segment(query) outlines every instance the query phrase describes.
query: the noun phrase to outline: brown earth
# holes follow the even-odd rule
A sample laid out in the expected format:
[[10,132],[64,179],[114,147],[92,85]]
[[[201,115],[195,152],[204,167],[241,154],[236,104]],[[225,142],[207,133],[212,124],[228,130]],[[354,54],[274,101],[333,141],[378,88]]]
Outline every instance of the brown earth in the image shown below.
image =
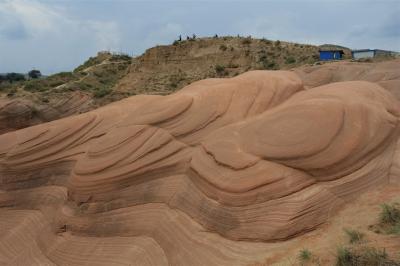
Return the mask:
[[311,64],[319,60],[318,46],[277,41],[277,42],[261,39],[224,37],[222,38],[205,38],[192,41],[185,41],[175,45],[159,46],[147,50],[143,55],[133,59],[129,72],[116,86],[115,91],[128,91],[137,94],[169,94],[195,81],[207,78],[222,77],[232,77],[249,70],[266,69],[287,69],[306,64]]
[[298,264],[296,257],[301,248],[310,248],[320,265],[333,265],[335,245],[344,242],[343,227],[351,227],[366,232],[368,244],[384,248],[393,259],[397,259],[400,242],[399,236],[379,235],[366,229],[377,220],[380,202],[399,201],[400,172],[399,125],[400,108],[398,100],[389,92],[376,83],[363,81],[337,82],[306,89],[301,78],[293,71],[252,71],[227,79],[208,79],[192,83],[176,93],[167,96],[151,95],[134,96],[86,113],[0,135],[0,265],[201,265]]

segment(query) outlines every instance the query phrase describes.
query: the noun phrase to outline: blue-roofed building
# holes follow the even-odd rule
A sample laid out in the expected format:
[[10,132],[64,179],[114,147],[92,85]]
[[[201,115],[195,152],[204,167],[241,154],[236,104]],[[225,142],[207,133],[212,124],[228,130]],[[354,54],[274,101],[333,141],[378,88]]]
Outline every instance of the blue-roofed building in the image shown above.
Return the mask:
[[335,60],[341,60],[344,53],[344,51],[342,50],[329,49],[323,50],[321,49],[319,52],[320,56],[320,60],[322,61]]
[[330,50],[319,50],[319,60],[323,61],[334,60],[341,60],[343,56],[344,53],[343,50],[334,50],[328,49]]

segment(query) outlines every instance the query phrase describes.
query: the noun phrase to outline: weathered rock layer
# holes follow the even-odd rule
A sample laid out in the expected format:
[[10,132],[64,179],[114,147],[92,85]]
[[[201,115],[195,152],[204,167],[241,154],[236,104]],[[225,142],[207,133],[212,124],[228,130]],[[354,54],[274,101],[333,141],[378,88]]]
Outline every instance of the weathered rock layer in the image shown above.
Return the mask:
[[246,264],[257,258],[266,248],[261,242],[281,241],[312,230],[329,219],[341,205],[365,191],[398,179],[399,104],[391,94],[377,84],[363,81],[340,82],[304,90],[302,80],[293,72],[279,71],[253,71],[228,79],[210,79],[196,82],[169,96],[135,96],[90,112],[0,135],[0,215],[0,264],[25,264],[33,261],[38,264],[78,265],[84,263],[100,265],[126,264],[147,265],[219,265]]

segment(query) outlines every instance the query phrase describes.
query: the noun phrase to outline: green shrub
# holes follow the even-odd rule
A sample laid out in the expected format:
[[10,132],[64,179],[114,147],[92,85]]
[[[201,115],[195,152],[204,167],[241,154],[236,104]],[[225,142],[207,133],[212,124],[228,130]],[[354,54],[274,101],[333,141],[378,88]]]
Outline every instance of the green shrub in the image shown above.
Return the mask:
[[287,58],[285,62],[287,64],[292,64],[296,62],[296,59],[295,58],[290,56],[290,57]]
[[336,266],[352,266],[355,258],[354,257],[354,256],[350,250],[344,247],[339,247],[337,251],[336,260]]
[[112,89],[108,88],[101,88],[96,90],[95,90],[93,94],[95,98],[101,98],[111,93],[112,91]]
[[349,242],[352,244],[361,242],[363,239],[365,235],[361,232],[355,230],[349,229],[344,229],[344,230],[346,234],[349,238]]
[[262,55],[259,59],[260,62],[266,62],[267,60],[267,56],[266,55]]
[[61,85],[65,83],[64,81],[60,80],[52,80],[50,81],[49,81],[48,85],[51,87],[56,87]]
[[273,70],[278,69],[278,66],[275,61],[270,61],[266,60],[261,62],[262,64],[262,69]]
[[125,54],[115,54],[108,60],[113,61],[131,61],[132,58],[129,55]]
[[172,82],[169,84],[170,88],[175,89],[179,86],[178,85],[176,82]]
[[358,256],[359,265],[370,265],[372,266],[389,265],[390,261],[386,252],[385,249],[379,250],[375,248],[365,248],[361,253],[359,257]]
[[378,227],[377,233],[378,232],[383,231],[388,234],[396,234],[400,235],[400,204],[396,203],[390,204],[386,204],[386,203],[381,205],[381,211],[379,219],[379,224],[374,227]]
[[28,72],[28,76],[33,79],[36,79],[41,77],[42,75],[40,71],[35,69],[32,70]]
[[26,83],[24,87],[22,88],[26,91],[32,92],[39,91],[40,91],[42,87],[39,82],[33,81],[29,81],[31,82]]
[[225,71],[225,67],[221,65],[216,65],[215,68],[216,73],[219,74],[223,74]]
[[48,77],[48,78],[53,79],[59,78],[62,79],[70,79],[74,78],[74,74],[71,72],[61,72],[56,74],[55,74]]
[[387,204],[385,203],[381,205],[381,209],[382,208],[380,215],[380,223],[384,224],[395,225],[399,223],[400,223],[400,209],[398,206],[398,204]]
[[311,261],[309,260],[311,260],[312,256],[311,252],[307,249],[302,249],[299,253],[298,257],[301,262]]
[[227,67],[230,68],[238,68],[239,66],[239,64],[234,63],[230,62],[232,63],[229,63]]
[[11,83],[18,81],[23,81],[25,80],[25,76],[23,74],[17,73],[11,72],[13,73],[8,73],[5,75],[5,79],[7,80]]

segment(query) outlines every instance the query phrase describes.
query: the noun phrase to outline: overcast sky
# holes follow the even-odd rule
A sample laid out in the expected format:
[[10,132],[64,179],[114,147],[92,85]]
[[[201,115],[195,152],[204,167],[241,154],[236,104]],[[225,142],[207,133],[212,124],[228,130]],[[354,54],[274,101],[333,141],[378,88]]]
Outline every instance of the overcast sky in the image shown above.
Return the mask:
[[176,1],[161,0],[157,1],[110,0],[0,0],[0,72],[26,72],[34,67],[46,74],[71,70],[101,50],[117,51],[137,55],[143,53],[146,49],[159,44],[170,44],[180,34],[184,36],[194,33],[198,36],[227,35],[240,35],[313,44],[333,43],[353,48],[376,48],[400,51],[400,0],[327,0],[313,1],[309,0],[231,1],[225,0],[203,1],[186,0]]

